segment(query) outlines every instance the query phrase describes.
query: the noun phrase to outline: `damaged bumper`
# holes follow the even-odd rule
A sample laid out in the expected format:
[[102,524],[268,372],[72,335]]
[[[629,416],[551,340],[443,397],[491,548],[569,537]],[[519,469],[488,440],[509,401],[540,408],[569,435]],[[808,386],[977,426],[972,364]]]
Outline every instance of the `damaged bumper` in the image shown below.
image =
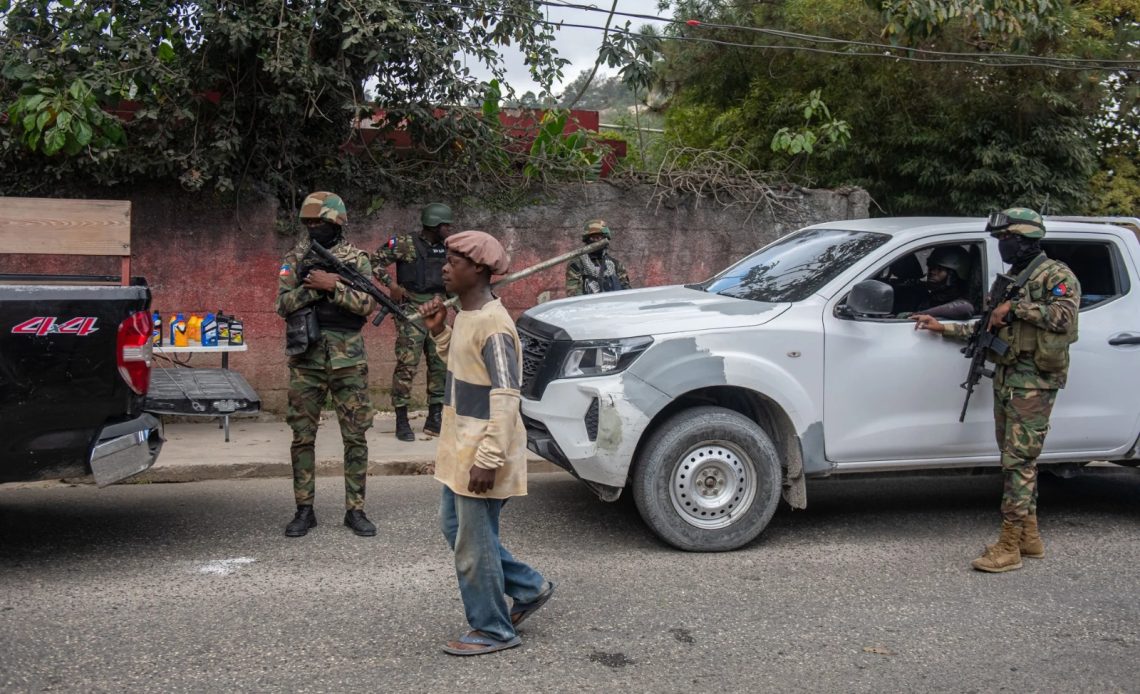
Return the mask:
[[144,414],[134,419],[106,427],[100,433],[99,439],[93,448],[90,459],[90,467],[97,486],[104,487],[146,470],[154,464],[163,444],[161,421],[149,414]]
[[[521,410],[527,430],[528,449],[567,470],[585,482],[619,490],[625,486],[640,434],[646,429],[654,413],[667,402],[667,397],[627,372],[617,376],[593,378],[554,380],[546,387],[541,400],[523,398]],[[636,404],[626,394],[631,390],[640,394]]]

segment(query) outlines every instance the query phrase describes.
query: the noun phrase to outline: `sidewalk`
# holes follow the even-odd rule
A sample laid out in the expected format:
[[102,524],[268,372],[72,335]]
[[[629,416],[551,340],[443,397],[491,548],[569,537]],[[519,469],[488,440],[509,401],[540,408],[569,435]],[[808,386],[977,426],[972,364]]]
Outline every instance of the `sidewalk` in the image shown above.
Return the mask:
[[[156,463],[148,470],[131,478],[127,482],[182,482],[242,478],[288,477],[292,474],[289,453],[292,433],[287,424],[256,418],[235,417],[230,420],[230,442],[226,443],[218,419],[203,419],[199,422],[165,424],[166,441]],[[367,435],[369,450],[369,474],[378,476],[432,474],[437,439],[422,434],[424,412],[411,413],[411,422],[417,437],[413,442],[398,441],[394,436],[394,414],[378,413]],[[317,475],[343,475],[343,449],[335,413],[323,412],[316,443]],[[561,469],[528,451],[529,472],[553,472]]]

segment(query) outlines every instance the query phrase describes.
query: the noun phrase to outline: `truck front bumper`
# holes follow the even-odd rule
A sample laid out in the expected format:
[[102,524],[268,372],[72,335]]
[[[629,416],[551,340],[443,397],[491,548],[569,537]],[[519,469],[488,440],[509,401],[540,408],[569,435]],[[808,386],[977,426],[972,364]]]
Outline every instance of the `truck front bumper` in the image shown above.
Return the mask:
[[521,409],[527,431],[528,449],[569,471],[582,480],[618,489],[625,487],[636,446],[654,414],[668,402],[668,397],[627,372],[614,376],[554,380],[546,387],[541,400],[523,398]]
[[164,442],[160,420],[149,414],[143,414],[135,419],[104,427],[91,453],[89,464],[97,486],[104,487],[146,470],[154,464]]

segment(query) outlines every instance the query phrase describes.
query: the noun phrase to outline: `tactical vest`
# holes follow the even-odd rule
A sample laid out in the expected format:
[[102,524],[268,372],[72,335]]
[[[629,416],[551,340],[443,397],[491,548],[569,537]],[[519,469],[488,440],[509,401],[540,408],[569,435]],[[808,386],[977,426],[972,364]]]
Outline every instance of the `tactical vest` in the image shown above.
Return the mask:
[[411,235],[416,253],[415,263],[397,262],[397,281],[400,286],[409,291],[420,294],[441,293],[445,291],[442,276],[442,269],[446,261],[446,247],[442,244],[431,245],[419,234]]
[[359,332],[367,321],[366,317],[348,311],[326,299],[313,304],[317,320],[322,330],[333,330],[349,332]]
[[[1000,329],[996,335],[1011,347],[1005,355],[995,360],[997,364],[1008,365],[1015,364],[1022,355],[1031,354],[1036,367],[1043,372],[1066,371],[1069,365],[1069,346],[1078,340],[1078,328],[1075,322],[1067,333],[1057,333],[1041,329],[1029,321],[1016,319],[1013,323]],[[1034,303],[1043,303],[1050,290],[1044,283],[1045,276],[1060,264],[1057,260],[1046,259],[1045,261],[1031,266],[1023,272],[1030,274],[1027,280],[1020,276],[1018,284],[1023,284],[1022,294]]]
[[580,256],[580,266],[583,277],[582,292],[586,295],[621,290],[622,286],[617,274],[615,262],[604,256],[595,264],[594,259],[588,256]]

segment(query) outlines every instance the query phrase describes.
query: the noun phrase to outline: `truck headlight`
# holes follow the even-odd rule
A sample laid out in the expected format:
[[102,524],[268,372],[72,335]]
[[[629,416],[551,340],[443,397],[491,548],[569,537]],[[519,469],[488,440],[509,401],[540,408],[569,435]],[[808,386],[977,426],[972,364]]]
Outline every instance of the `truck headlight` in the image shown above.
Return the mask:
[[584,377],[612,374],[624,370],[643,352],[654,342],[650,336],[576,344],[568,354],[563,364],[559,377],[563,378]]

